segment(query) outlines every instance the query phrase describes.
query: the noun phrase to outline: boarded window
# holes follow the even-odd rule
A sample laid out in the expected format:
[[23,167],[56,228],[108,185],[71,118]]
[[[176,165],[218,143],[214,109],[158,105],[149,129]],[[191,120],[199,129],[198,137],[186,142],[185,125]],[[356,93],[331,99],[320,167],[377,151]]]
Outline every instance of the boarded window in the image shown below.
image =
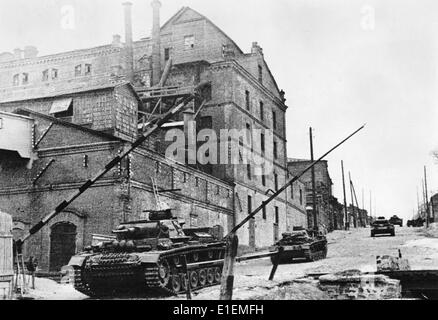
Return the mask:
[[69,98],[65,99],[61,99],[53,101],[52,106],[49,112],[51,114],[55,117],[58,118],[72,117],[73,115],[73,107],[72,98]]

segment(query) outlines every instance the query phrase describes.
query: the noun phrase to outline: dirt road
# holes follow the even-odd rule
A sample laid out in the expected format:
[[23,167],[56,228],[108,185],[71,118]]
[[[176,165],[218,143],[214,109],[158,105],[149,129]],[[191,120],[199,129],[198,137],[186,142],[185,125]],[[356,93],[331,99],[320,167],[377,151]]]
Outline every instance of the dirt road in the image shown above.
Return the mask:
[[[419,228],[396,228],[396,237],[391,237],[382,236],[371,239],[369,229],[362,229],[347,231],[336,231],[328,235],[329,247],[327,259],[315,262],[297,263],[279,266],[274,281],[267,281],[272,265],[269,258],[239,263],[236,267],[234,293],[234,299],[249,299],[269,297],[280,288],[286,285],[293,291],[295,286],[297,287],[291,297],[298,299],[325,299],[324,295],[312,285],[291,283],[296,279],[303,277],[306,273],[333,272],[344,271],[350,269],[358,269],[362,271],[376,271],[376,255],[397,255],[400,248],[404,258],[408,258],[412,269],[432,269],[438,267],[438,238],[427,237],[423,229]],[[48,280],[37,279],[37,290],[32,293],[39,299],[86,299],[87,297],[75,291],[70,285],[58,285]],[[194,294],[193,299],[214,300],[219,299],[219,287],[211,287]],[[166,299],[185,299],[185,295],[177,297],[171,297]]]

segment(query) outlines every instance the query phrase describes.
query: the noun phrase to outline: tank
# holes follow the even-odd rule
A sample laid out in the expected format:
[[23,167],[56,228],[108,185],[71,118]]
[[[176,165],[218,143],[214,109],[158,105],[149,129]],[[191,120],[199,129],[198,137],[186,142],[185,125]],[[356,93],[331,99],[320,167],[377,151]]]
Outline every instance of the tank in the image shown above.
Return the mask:
[[104,241],[85,249],[85,251],[72,257],[68,265],[75,289],[91,297],[114,296],[120,294],[138,293],[156,295],[173,295],[185,292],[189,284],[192,291],[219,284],[221,279],[226,243],[222,238],[220,227],[183,229],[184,222],[173,217],[170,210],[163,211],[150,211],[148,220],[125,223],[112,230],[115,237],[113,241]]
[[[328,249],[326,237],[320,232],[296,228],[293,232],[285,233],[282,235],[282,239],[269,249],[272,253],[278,251],[280,246],[284,250],[280,258],[280,263],[290,263],[297,259],[309,261],[316,261],[326,258]],[[276,256],[275,255],[271,257],[272,263],[275,263]]]

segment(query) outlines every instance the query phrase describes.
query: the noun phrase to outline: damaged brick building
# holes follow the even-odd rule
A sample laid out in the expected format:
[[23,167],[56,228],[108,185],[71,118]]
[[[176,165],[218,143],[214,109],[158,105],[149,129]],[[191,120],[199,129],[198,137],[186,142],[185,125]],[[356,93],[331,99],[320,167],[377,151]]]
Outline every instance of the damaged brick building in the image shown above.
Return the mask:
[[[16,237],[28,229],[110,160],[131,144],[142,131],[148,120],[167,109],[201,82],[210,84],[201,101],[194,101],[186,112],[169,124],[167,128],[182,128],[186,134],[194,126],[195,134],[206,128],[218,133],[223,129],[241,129],[253,132],[244,146],[273,164],[273,170],[265,175],[257,175],[252,164],[185,164],[165,157],[164,130],[135,151],[133,155],[100,181],[32,238],[25,248],[27,254],[36,256],[43,270],[57,271],[74,254],[90,243],[93,234],[108,234],[120,222],[142,219],[145,210],[155,210],[157,205],[152,186],[154,180],[161,190],[171,190],[160,195],[178,217],[182,218],[191,226],[206,226],[221,225],[226,231],[264,201],[272,191],[280,187],[291,177],[287,169],[286,129],[285,116],[287,108],[283,92],[278,87],[265,61],[262,48],[254,42],[250,53],[244,53],[232,40],[207,18],[185,6],[164,24],[160,23],[160,2],[156,0],[152,2],[153,24],[151,37],[132,41],[131,3],[124,3],[125,29],[125,43],[117,34],[110,45],[38,57],[38,49],[31,47],[0,55],[0,210],[13,214]],[[269,246],[285,232],[296,226],[307,226],[303,183],[297,182],[239,233],[240,244],[252,248]],[[11,143],[10,136],[17,136],[18,140]]]

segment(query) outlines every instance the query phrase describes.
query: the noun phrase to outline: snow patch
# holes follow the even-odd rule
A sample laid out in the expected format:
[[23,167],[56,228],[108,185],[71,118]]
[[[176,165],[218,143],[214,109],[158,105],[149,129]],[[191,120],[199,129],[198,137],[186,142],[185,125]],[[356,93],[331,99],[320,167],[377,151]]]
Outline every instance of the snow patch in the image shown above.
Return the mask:
[[438,239],[426,238],[424,239],[420,239],[407,241],[404,247],[420,247],[433,249],[438,250]]

